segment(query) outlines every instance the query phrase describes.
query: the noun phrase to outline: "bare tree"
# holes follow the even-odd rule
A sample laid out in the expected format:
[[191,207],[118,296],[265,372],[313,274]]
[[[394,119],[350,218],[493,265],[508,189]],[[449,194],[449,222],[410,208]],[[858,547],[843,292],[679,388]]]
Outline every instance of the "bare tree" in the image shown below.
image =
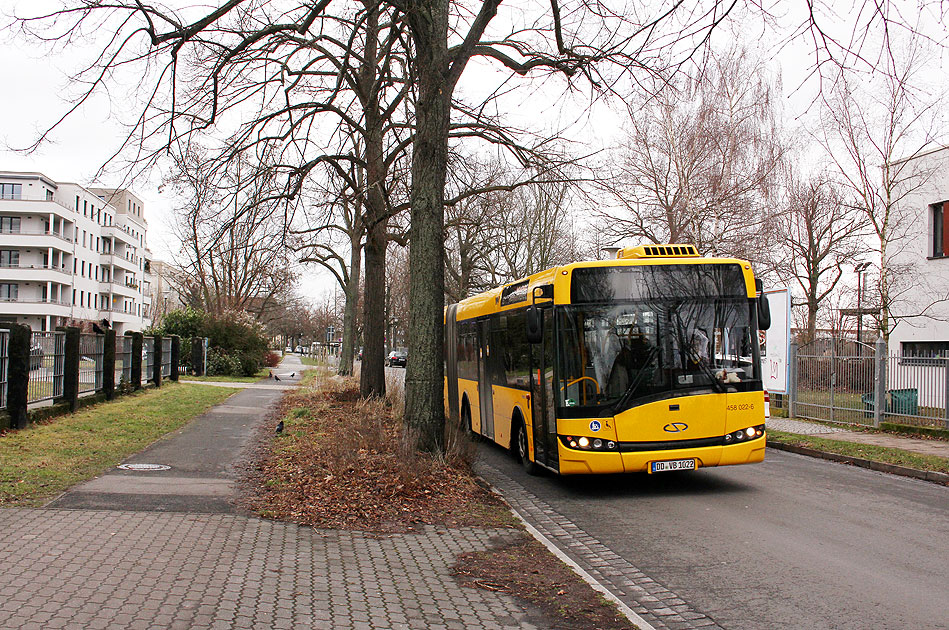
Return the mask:
[[179,274],[186,293],[192,295],[196,306],[211,313],[239,310],[251,312],[260,319],[285,296],[295,280],[283,239],[283,215],[273,204],[260,201],[271,195],[267,180],[257,177],[257,166],[244,160],[235,161],[225,170],[208,172],[203,151],[195,149],[178,164],[178,170],[168,179],[185,202],[176,211],[175,230],[182,244]]
[[823,142],[857,201],[857,207],[864,214],[872,234],[872,246],[881,263],[873,291],[879,308],[878,325],[881,334],[886,341],[895,325],[894,306],[899,305],[901,295],[913,287],[912,263],[899,264],[895,260],[908,241],[907,234],[913,227],[907,210],[901,202],[929,180],[933,172],[922,161],[912,159],[925,151],[932,141],[933,112],[940,102],[919,89],[924,68],[920,43],[912,36],[901,46],[887,34],[880,55],[884,66],[869,81],[857,82],[845,73],[840,74],[834,88],[824,104]]
[[[328,270],[342,289],[344,297],[343,339],[338,370],[339,375],[352,375],[357,327],[357,311],[359,302],[363,241],[365,230],[359,202],[343,183],[339,182],[338,186],[332,186],[324,190],[324,199],[306,213],[306,226],[295,231],[302,235],[303,241],[297,248],[303,252],[300,261],[306,263],[315,263]],[[361,181],[359,174],[354,174],[355,181]],[[337,178],[331,173],[328,180],[332,181]]]
[[640,238],[649,242],[692,243],[703,253],[723,253],[753,259],[762,246],[768,221],[767,202],[774,194],[784,152],[777,129],[775,87],[767,81],[768,72],[744,50],[734,49],[721,54],[710,54],[706,65],[676,75],[657,95],[637,104],[635,110],[631,109],[629,138],[623,148],[622,157],[612,176],[604,179],[620,210],[603,212],[607,233],[615,239]]
[[866,235],[867,224],[863,215],[854,209],[853,204],[846,204],[839,185],[826,177],[819,176],[807,181],[790,180],[786,211],[773,217],[777,224],[775,246],[784,255],[777,269],[782,280],[796,284],[803,294],[806,314],[804,326],[806,342],[814,339],[820,310],[827,297],[835,292],[848,265],[853,264],[865,250],[862,240]]

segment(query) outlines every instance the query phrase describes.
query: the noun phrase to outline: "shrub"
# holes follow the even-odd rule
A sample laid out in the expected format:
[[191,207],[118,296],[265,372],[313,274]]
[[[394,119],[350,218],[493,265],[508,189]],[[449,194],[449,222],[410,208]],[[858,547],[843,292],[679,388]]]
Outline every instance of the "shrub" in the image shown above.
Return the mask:
[[153,332],[165,335],[177,335],[182,338],[181,351],[182,364],[190,366],[192,337],[209,337],[209,345],[207,375],[254,375],[267,360],[268,344],[263,328],[252,316],[244,312],[229,311],[218,315],[213,315],[188,307],[166,314],[160,327]]
[[264,363],[266,367],[277,367],[281,360],[281,355],[274,351],[269,351],[265,357]]
[[242,372],[242,365],[238,358],[230,356],[222,348],[216,347],[212,347],[208,349],[207,364],[207,376],[228,375],[240,375]]

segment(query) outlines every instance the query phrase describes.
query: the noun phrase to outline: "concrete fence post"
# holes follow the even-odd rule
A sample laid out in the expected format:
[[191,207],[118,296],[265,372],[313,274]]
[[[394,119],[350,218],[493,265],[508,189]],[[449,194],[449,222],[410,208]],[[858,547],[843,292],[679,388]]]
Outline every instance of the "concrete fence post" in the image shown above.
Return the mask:
[[180,360],[180,337],[176,335],[171,335],[171,342],[170,367],[170,380],[177,382],[179,380]]
[[7,409],[9,417],[9,428],[17,430],[26,428],[28,421],[28,397],[31,344],[32,335],[30,327],[13,323],[2,323],[0,326],[9,330],[7,374]]
[[143,349],[143,334],[140,332],[125,333],[132,338],[131,363],[131,370],[130,379],[133,390],[141,389],[142,385],[142,375],[143,359],[142,355]]
[[76,411],[78,407],[79,381],[80,355],[80,336],[81,332],[79,327],[58,327],[57,331],[65,332],[64,343],[63,374],[63,381],[62,396],[55,401],[68,403],[70,411]]
[[153,349],[153,358],[152,373],[150,377],[156,387],[161,387],[162,381],[163,343],[162,345],[162,335],[155,335],[152,337]]
[[789,345],[788,363],[787,368],[789,372],[788,403],[788,417],[792,418],[796,417],[796,405],[798,397],[798,342],[792,341]]
[[115,376],[116,354],[116,333],[114,329],[105,330],[103,349],[103,391],[107,400],[113,400],[115,393]]
[[878,428],[881,422],[885,420],[886,402],[887,374],[887,352],[886,343],[880,335],[875,344],[875,355],[874,360],[875,364],[874,395],[874,403],[873,426]]

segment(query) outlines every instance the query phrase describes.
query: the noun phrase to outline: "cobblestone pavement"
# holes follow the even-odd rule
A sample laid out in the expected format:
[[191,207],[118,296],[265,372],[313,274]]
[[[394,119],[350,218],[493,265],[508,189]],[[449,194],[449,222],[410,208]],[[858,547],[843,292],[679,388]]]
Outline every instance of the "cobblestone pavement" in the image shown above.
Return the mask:
[[526,629],[538,627],[540,616],[507,596],[459,585],[449,573],[457,554],[488,548],[494,539],[514,535],[508,530],[461,529],[408,535],[373,536],[345,531],[328,531],[233,515],[80,510],[2,509],[0,513],[0,574],[0,628],[24,630],[58,628],[94,629],[203,628],[279,629],[338,628]]
[[[243,515],[233,504],[237,474],[234,465],[242,457],[253,431],[265,420],[282,387],[265,384],[264,388],[239,384],[244,391],[126,461],[168,465],[168,470],[140,472],[114,469],[65,493],[43,509],[0,508],[0,630],[53,629],[303,629],[526,629],[547,627],[539,612],[501,594],[461,586],[450,574],[457,554],[485,549],[513,534],[510,530],[477,529],[427,530],[419,534],[375,536],[354,532],[320,530]],[[298,357],[287,357],[280,369],[287,372],[301,368]]]
[[776,417],[771,417],[767,419],[767,428],[787,432],[799,434],[810,435],[826,433],[847,433],[847,429],[792,419]]
[[721,630],[720,626],[700,611],[695,610],[676,594],[652,579],[637,568],[581,529],[546,503],[495,467],[482,460],[475,464],[475,470],[497,488],[508,504],[525,520],[594,579],[656,630],[692,630],[696,629]]

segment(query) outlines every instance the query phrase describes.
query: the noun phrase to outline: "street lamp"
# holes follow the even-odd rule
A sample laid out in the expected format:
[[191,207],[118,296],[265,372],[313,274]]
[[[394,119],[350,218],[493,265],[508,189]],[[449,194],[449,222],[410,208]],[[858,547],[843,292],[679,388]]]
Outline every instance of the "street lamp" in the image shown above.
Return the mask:
[[[859,343],[862,342],[862,318],[863,314],[862,305],[863,279],[867,268],[871,267],[871,262],[867,261],[855,264],[855,271],[858,277],[857,308],[857,333],[858,349],[859,347]],[[862,354],[862,349],[859,353]]]

